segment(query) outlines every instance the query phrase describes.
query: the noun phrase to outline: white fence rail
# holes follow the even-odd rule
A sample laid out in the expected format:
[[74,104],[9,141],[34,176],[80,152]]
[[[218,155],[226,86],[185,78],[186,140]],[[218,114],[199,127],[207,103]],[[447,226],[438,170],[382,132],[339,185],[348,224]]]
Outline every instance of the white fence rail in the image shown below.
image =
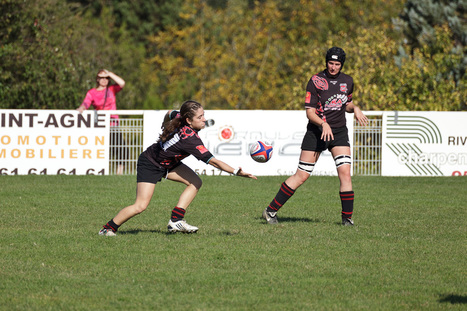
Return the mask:
[[363,112],[369,117],[369,124],[366,126],[361,126],[354,119],[353,148],[353,175],[376,176],[381,176],[382,150],[382,112]]

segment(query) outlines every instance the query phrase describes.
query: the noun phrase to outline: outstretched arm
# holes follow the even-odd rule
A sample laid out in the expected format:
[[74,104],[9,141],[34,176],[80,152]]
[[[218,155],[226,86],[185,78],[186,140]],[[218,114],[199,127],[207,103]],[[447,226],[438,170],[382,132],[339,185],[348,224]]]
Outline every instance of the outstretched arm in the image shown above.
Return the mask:
[[233,174],[235,173],[237,176],[246,177],[254,179],[257,179],[257,177],[251,174],[244,172],[241,168],[235,169],[226,163],[218,159],[213,157],[209,162],[209,164],[219,169],[228,173]]

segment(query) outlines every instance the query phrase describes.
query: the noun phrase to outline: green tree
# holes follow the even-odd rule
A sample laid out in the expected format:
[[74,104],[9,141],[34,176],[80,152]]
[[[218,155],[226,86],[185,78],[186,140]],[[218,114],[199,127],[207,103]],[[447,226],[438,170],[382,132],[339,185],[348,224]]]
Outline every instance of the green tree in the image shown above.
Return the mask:
[[114,71],[126,80],[127,85],[117,101],[120,108],[164,109],[175,106],[189,98],[200,100],[208,109],[303,109],[305,86],[310,76],[324,69],[324,54],[330,46],[341,46],[349,56],[343,71],[352,75],[356,81],[355,99],[366,110],[465,110],[465,69],[467,62],[465,55],[466,28],[465,23],[465,7],[462,0],[362,0],[356,5],[352,0],[281,0],[157,0],[153,1],[83,0],[50,0],[34,1],[0,0],[0,63],[0,108],[44,108],[67,109],[76,108],[82,101],[86,91],[95,85],[94,77],[98,69],[104,68]]
[[[425,53],[432,55],[438,54],[442,51],[448,54],[446,58],[456,58],[461,57],[460,61],[455,63],[449,64],[449,70],[443,70],[447,75],[451,75],[457,84],[464,79],[465,69],[467,66],[467,57],[465,50],[467,39],[466,8],[464,0],[407,0],[404,9],[399,18],[394,19],[394,23],[404,35],[405,42],[399,51],[398,62],[400,65],[402,59],[407,57],[406,49],[409,49],[412,56],[416,48],[423,48]],[[440,37],[437,34],[438,27],[447,28],[449,32],[451,40],[449,42],[443,41],[444,44],[449,44],[449,49],[441,45],[437,42]]]
[[[372,16],[379,16],[382,4],[378,8],[374,8],[375,1],[371,0],[364,1],[361,7],[351,6],[350,1],[341,6],[333,6],[328,0],[314,1],[312,6],[308,1],[268,1],[251,3],[242,0],[230,1],[226,6],[212,7],[207,1],[188,0],[182,8],[181,17],[185,19],[185,23],[167,29],[150,38],[152,49],[156,52],[149,62],[150,79],[157,90],[158,102],[168,106],[192,97],[199,99],[209,108],[238,109],[294,109],[303,107],[305,85],[311,75],[310,70],[314,73],[324,68],[324,54],[332,42],[336,45],[347,44],[353,37],[358,44],[360,29],[365,29],[371,24]],[[386,17],[386,22],[377,23],[385,38],[396,36],[391,27],[390,18]],[[382,1],[389,11],[395,11],[393,1]],[[369,8],[373,15],[367,16],[362,7]],[[336,35],[330,30],[342,30]],[[355,17],[354,19],[345,18],[346,14]],[[385,18],[377,17],[378,22]]]
[[274,2],[250,9],[245,1],[231,1],[226,10],[212,8],[204,1],[186,1],[181,14],[189,27],[171,27],[150,39],[157,53],[149,62],[154,67],[151,79],[159,89],[160,101],[170,105],[193,97],[203,101],[207,108],[242,109],[252,109],[273,108],[271,104],[278,104],[282,102],[279,97],[286,96],[283,87],[289,87],[280,76],[285,72],[281,67],[288,60],[286,46],[281,43],[282,37],[280,29],[283,25],[280,11]]
[[165,30],[168,26],[180,24],[183,20],[179,16],[180,7],[182,6],[183,0],[152,0],[154,1],[140,0],[125,1],[115,0],[66,0],[70,3],[73,4],[77,11],[84,12],[93,18],[98,19],[100,18],[104,10],[111,10],[113,18],[113,23],[116,28],[124,27],[135,41],[141,43],[147,43],[146,36],[151,36],[160,31]]
[[[327,45],[332,46],[341,43],[347,54],[347,59],[343,71],[353,77],[356,84],[354,98],[355,102],[364,110],[384,110],[415,111],[419,110],[452,111],[463,110],[465,91],[463,82],[456,84],[452,78],[447,77],[446,72],[450,68],[449,64],[461,62],[460,56],[448,53],[451,46],[451,39],[449,30],[446,26],[442,28],[437,28],[435,33],[438,53],[430,55],[433,46],[424,44],[419,48],[414,49],[413,55],[403,59],[402,63],[398,66],[394,60],[398,52],[398,41],[385,36],[386,31],[382,27],[364,28],[356,29],[357,36],[352,37],[345,33],[341,33],[329,36]],[[305,84],[295,78],[293,94],[297,101],[289,102],[287,109],[299,109],[303,108]],[[312,54],[321,61],[317,62],[311,61],[303,63],[302,70],[307,72],[309,77],[316,72],[315,68],[324,69],[324,53]]]
[[144,59],[144,49],[140,46],[135,45],[128,33],[122,28],[117,29],[113,26],[111,13],[104,9],[99,19],[93,19],[72,11],[66,2],[54,0],[15,2],[2,0],[2,10],[5,14],[0,23],[2,40],[0,52],[0,61],[2,65],[0,71],[0,108],[67,109],[76,108],[82,101],[87,90],[95,85],[95,76],[99,68],[106,68],[117,73],[134,85],[123,92],[119,102],[119,107],[135,107],[137,102],[142,102],[143,84],[138,83],[139,79],[144,81],[134,69],[139,67]]

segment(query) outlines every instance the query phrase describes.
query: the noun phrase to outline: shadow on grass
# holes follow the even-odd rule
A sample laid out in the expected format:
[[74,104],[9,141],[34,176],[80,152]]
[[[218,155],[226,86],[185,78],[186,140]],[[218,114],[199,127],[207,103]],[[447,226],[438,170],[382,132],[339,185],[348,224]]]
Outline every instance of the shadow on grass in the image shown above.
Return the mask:
[[227,231],[223,231],[219,234],[227,236],[234,236],[239,234],[240,232],[239,230],[235,230],[229,231],[225,230]]
[[[171,233],[164,229],[143,230],[141,229],[131,229],[133,230],[119,231],[118,231],[117,235],[134,235],[148,233],[156,233],[164,235],[173,235],[178,233]],[[234,236],[239,234],[241,232],[238,230],[234,230],[228,231],[226,230],[219,233],[220,235],[229,236]],[[184,233],[180,232],[177,234],[188,234],[186,235],[192,234],[196,234],[194,233]]]
[[[283,222],[297,222],[316,223],[321,223],[322,221],[318,219],[314,219],[301,217],[284,217],[278,216],[278,218],[279,224]],[[263,221],[265,220],[261,217],[257,218]]]
[[133,230],[120,231],[119,229],[118,234],[121,235],[128,235],[126,234],[136,235],[142,233],[152,233],[167,234],[171,234],[173,233],[169,233],[167,230],[157,229],[149,230],[135,229],[131,229]]
[[448,295],[440,295],[440,297],[439,302],[442,303],[461,304],[466,304],[467,302],[467,296],[466,296],[450,294]]
[[154,233],[171,236],[172,235],[178,234],[189,235],[195,234],[197,233],[179,232],[170,232],[166,230],[168,229],[154,229],[150,230],[136,229],[131,229],[133,230],[120,231],[119,230],[117,234],[122,235],[134,235],[148,233]]

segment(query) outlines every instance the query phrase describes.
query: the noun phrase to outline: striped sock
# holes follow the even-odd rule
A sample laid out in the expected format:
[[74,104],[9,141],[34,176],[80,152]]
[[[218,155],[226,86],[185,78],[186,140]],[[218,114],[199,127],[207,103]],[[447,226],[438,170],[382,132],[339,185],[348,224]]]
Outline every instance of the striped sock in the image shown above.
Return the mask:
[[353,213],[354,197],[354,191],[347,191],[343,192],[339,192],[340,197],[341,199],[342,211],[341,216],[342,214],[342,218],[351,218]]
[[171,220],[174,221],[178,221],[183,219],[185,214],[186,210],[178,207],[175,207],[172,211],[171,216]]
[[269,212],[277,212],[287,201],[295,192],[296,191],[292,189],[284,182],[283,182],[278,192],[267,208],[268,213]]
[[105,229],[109,229],[113,231],[113,232],[117,232],[118,228],[120,227],[120,225],[115,224],[112,218],[107,224],[103,226]]

